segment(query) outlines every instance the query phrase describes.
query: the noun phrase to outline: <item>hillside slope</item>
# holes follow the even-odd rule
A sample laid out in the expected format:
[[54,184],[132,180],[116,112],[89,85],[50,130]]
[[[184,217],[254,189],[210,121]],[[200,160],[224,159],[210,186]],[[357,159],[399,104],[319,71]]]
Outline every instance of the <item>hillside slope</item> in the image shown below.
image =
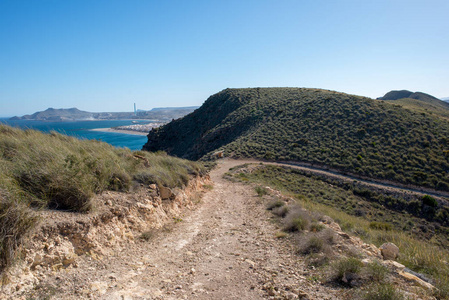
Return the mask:
[[448,158],[449,136],[449,123],[439,118],[426,114],[417,113],[382,101],[325,90],[293,88],[253,88],[249,89],[227,89],[212,96],[197,110],[183,118],[151,131],[148,136],[148,141],[142,149],[152,151],[164,150],[170,154],[189,159],[197,159],[210,157],[211,153],[222,149],[228,157],[253,157],[271,160],[296,161],[316,163],[374,178],[385,179],[408,184],[420,185],[445,190],[449,190],[449,163]]
[[449,103],[448,103],[428,94],[417,92],[414,93],[406,90],[399,91],[390,91],[386,95],[377,99],[382,100],[398,105],[404,108],[417,112],[425,114],[431,114],[449,121]]

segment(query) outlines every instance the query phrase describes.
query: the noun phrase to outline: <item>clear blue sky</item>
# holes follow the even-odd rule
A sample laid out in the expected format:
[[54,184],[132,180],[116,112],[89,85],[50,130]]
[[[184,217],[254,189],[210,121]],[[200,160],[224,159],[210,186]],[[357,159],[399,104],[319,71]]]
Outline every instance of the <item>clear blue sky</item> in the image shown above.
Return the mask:
[[182,106],[201,105],[208,96],[228,87],[307,87],[322,88],[378,98],[391,89],[406,89],[425,92],[438,97],[449,97],[449,0],[269,0],[193,1],[105,0],[0,0],[0,116],[22,115],[51,107],[58,108],[76,107],[88,111],[131,111],[134,102],[142,109],[165,106]]

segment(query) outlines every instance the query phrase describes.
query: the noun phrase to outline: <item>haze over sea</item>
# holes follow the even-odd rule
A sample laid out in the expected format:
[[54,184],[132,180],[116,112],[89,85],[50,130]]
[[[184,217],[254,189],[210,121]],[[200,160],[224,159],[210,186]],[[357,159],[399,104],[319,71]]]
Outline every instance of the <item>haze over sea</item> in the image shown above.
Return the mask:
[[9,120],[6,118],[0,118],[0,122],[11,126],[26,129],[34,129],[46,132],[56,131],[57,132],[82,139],[97,140],[105,142],[117,147],[126,147],[132,150],[140,150],[147,140],[147,136],[110,132],[93,131],[90,129],[101,128],[109,128],[119,126],[131,125],[133,120],[116,120],[82,121],[55,122],[23,120]]

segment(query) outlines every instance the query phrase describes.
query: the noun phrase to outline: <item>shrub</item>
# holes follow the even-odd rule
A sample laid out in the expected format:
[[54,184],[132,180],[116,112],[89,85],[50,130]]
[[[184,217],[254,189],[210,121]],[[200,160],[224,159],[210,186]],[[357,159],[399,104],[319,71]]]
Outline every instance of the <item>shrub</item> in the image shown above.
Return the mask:
[[377,230],[382,230],[389,231],[393,229],[393,226],[391,224],[383,222],[378,222],[374,221],[369,223],[369,228]]
[[289,211],[289,207],[285,205],[283,205],[283,206],[272,209],[272,213],[277,216],[283,218],[287,215]]
[[323,230],[324,228],[325,230],[325,226],[322,224],[315,222],[310,225],[310,231],[315,232],[319,232]]
[[154,238],[156,234],[155,230],[149,230],[144,232],[138,237],[141,239],[145,241],[149,241]]
[[383,282],[388,274],[388,269],[384,266],[378,262],[372,262],[368,264],[364,267],[364,272],[370,281],[379,282]]
[[438,203],[436,199],[428,195],[424,195],[426,196],[423,196],[421,200],[422,200],[423,205],[426,205],[432,207],[438,207]]
[[318,253],[322,251],[324,246],[324,241],[320,238],[316,236],[312,236],[306,243],[305,246],[299,251],[303,254],[307,254]]
[[255,189],[256,192],[259,197],[261,197],[268,194],[268,191],[266,190],[267,189],[260,186],[256,186]]
[[273,209],[281,207],[285,205],[285,202],[281,200],[272,200],[274,201],[270,201],[267,206],[267,210],[273,210]]
[[348,286],[354,286],[354,281],[359,278],[358,274],[359,274],[363,265],[361,261],[356,258],[351,257],[345,258],[340,260],[333,265],[334,271],[333,281],[334,280],[341,284]]
[[301,231],[306,229],[309,222],[303,216],[295,214],[291,214],[293,215],[288,215],[284,225],[284,229],[283,230],[287,232],[292,232]]

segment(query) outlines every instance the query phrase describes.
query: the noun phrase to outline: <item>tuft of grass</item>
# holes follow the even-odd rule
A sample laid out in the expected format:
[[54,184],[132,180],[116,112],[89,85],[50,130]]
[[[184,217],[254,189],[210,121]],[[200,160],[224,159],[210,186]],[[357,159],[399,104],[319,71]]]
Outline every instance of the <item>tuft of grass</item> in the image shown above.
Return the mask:
[[290,232],[302,231],[306,229],[308,224],[308,220],[299,215],[297,216],[288,218],[285,223],[283,231]]
[[393,285],[389,284],[381,283],[383,284],[377,284],[371,287],[366,293],[363,297],[363,299],[370,300],[398,300],[405,299],[404,295],[400,292],[396,290],[396,289]]
[[309,213],[298,206],[294,206],[296,207],[292,207],[287,215],[284,220],[284,226],[283,230],[287,232],[294,232],[306,230],[308,228],[310,221],[310,217]]
[[257,186],[254,188],[256,192],[259,197],[263,197],[263,196],[268,194],[268,192],[266,188],[259,186]]
[[273,209],[281,207],[285,205],[285,202],[281,200],[274,200],[270,201],[267,205],[267,210],[273,210]]
[[283,218],[288,214],[289,210],[290,210],[288,206],[284,205],[283,206],[272,209],[272,213],[277,216]]
[[325,227],[324,225],[319,223],[313,222],[310,226],[310,231],[315,232],[319,232],[326,228]]
[[345,258],[338,261],[332,265],[334,275],[333,278],[335,281],[346,286],[352,286],[353,281],[359,278],[359,274],[361,270],[363,265],[361,261],[357,258],[349,257],[350,258]]
[[149,241],[153,239],[156,235],[156,234],[155,230],[150,230],[143,232],[139,237],[139,239],[146,241]]
[[10,194],[0,188],[0,273],[8,266],[12,264],[16,257],[16,251],[22,244],[24,239],[30,231],[37,223],[39,219],[37,215],[24,203],[12,198]]
[[370,263],[365,266],[364,271],[365,274],[370,281],[375,282],[384,282],[389,272],[387,268],[378,262],[376,261]]
[[374,221],[369,223],[369,228],[374,229],[388,231],[392,230],[393,228],[392,224],[391,224],[384,222],[378,222]]
[[318,253],[322,251],[324,247],[325,244],[323,240],[320,238],[316,236],[312,236],[306,243],[304,247],[302,248],[300,252],[307,255],[307,254]]

